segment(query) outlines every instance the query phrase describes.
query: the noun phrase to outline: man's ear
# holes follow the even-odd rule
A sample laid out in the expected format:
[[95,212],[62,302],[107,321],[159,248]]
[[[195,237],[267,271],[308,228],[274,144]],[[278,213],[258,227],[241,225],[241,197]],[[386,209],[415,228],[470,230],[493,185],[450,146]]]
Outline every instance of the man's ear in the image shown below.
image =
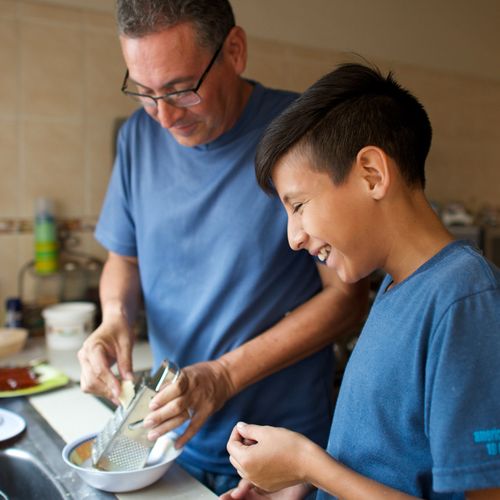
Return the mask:
[[380,200],[385,197],[391,181],[391,174],[388,163],[388,158],[384,151],[377,147],[373,146],[366,146],[359,151],[356,158],[356,166],[360,175],[367,193],[375,200]]
[[228,34],[224,45],[225,57],[227,57],[234,69],[237,75],[241,75],[245,71],[247,60],[247,43],[245,31],[239,26],[234,26]]

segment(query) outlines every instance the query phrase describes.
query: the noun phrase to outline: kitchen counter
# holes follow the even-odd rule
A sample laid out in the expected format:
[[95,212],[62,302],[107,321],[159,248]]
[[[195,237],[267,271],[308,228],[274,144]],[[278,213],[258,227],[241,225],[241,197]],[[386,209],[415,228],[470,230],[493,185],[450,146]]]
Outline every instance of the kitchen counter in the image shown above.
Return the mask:
[[[28,408],[22,405],[30,404],[43,419],[65,442],[71,441],[86,433],[96,432],[102,428],[112,413],[110,409],[92,395],[86,394],[81,391],[78,384],[80,373],[78,363],[73,355],[61,351],[57,353],[47,353],[43,344],[35,338],[21,354],[4,359],[0,359],[0,364],[21,364],[26,363],[33,359],[48,357],[52,365],[66,373],[74,381],[66,387],[26,398],[14,398],[5,401],[17,401],[16,408],[20,414],[29,413]],[[116,494],[117,498],[125,500],[150,500],[161,499],[188,500],[208,500],[219,498],[203,485],[174,463],[161,480],[150,486],[135,492]],[[137,345],[134,351],[134,370],[143,370],[151,367],[151,356],[148,344],[144,342]],[[0,398],[0,406],[11,406],[3,404]],[[58,459],[62,462],[59,449]]]
[[[80,378],[80,367],[76,355],[76,351],[54,350],[47,350],[44,337],[38,337],[29,339],[24,349],[20,352],[12,356],[5,358],[0,358],[0,366],[15,364],[19,365],[28,364],[34,360],[47,360],[52,365],[62,371],[74,382],[79,382]],[[133,367],[135,371],[151,369],[153,361],[148,342],[141,341],[136,343],[133,352]]]

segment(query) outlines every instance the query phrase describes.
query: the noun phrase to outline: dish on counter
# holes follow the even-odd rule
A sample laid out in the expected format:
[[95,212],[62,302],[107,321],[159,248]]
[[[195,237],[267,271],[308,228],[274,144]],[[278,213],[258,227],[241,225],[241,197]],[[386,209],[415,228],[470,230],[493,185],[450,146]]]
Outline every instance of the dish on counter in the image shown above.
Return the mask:
[[18,415],[8,410],[0,409],[0,442],[10,439],[16,436],[22,432],[26,428],[26,423],[24,419]]
[[[150,485],[159,480],[166,472],[181,453],[183,449],[176,449],[173,445],[174,441],[167,435],[159,437],[149,456],[155,456],[155,460],[150,464],[150,457],[145,467],[131,471],[104,471],[93,468],[91,454],[92,444],[97,434],[93,433],[81,437],[67,444],[62,451],[62,456],[65,463],[79,474],[86,483],[95,488],[114,493],[119,493],[137,490]],[[161,451],[160,455],[156,451],[157,447]]]
[[18,352],[23,348],[26,343],[28,335],[28,330],[21,328],[0,328],[0,358],[9,356]]
[[69,383],[69,377],[49,364],[44,363],[33,366],[9,367],[0,367],[0,398],[23,396],[36,394],[64,386]]

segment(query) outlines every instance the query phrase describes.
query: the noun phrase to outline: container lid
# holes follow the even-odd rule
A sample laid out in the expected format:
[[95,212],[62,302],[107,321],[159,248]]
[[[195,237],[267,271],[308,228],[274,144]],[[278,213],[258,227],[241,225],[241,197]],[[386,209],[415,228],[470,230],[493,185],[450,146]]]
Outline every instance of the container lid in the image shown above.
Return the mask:
[[94,313],[96,308],[95,304],[91,302],[66,302],[64,303],[56,304],[43,309],[42,314],[45,320],[64,319],[77,316],[84,317]]

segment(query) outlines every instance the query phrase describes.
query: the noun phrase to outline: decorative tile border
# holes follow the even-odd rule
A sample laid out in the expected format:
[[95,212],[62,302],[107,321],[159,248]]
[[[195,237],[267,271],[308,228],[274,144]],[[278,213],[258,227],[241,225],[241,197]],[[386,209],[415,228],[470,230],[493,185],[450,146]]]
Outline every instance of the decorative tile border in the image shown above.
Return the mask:
[[[0,218],[0,235],[5,234],[18,234],[33,233],[34,222],[32,219]],[[63,219],[57,218],[56,221],[59,230],[65,230],[71,232],[93,232],[97,221],[95,218],[89,218],[86,217],[82,218],[71,218]]]

